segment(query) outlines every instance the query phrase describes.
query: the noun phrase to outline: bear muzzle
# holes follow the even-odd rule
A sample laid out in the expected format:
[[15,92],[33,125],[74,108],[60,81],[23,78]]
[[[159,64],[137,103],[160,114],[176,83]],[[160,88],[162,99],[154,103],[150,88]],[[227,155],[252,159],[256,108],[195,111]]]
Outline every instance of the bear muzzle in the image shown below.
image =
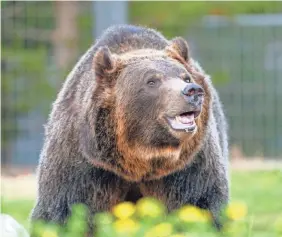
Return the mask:
[[172,129],[177,130],[183,130],[187,132],[193,132],[196,130],[197,126],[195,119],[200,115],[204,98],[204,94],[205,94],[203,89],[201,86],[194,83],[189,83],[181,92],[186,102],[186,108],[175,116],[167,116],[167,119]]

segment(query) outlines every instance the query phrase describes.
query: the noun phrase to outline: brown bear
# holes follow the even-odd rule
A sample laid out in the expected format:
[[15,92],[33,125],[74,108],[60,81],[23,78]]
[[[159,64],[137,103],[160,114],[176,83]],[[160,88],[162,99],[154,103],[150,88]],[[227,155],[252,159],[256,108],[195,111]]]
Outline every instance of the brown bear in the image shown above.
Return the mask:
[[86,204],[92,214],[109,210],[116,204],[123,201],[135,201],[144,196],[152,196],[162,201],[170,211],[187,203],[210,210],[216,221],[221,207],[228,202],[229,191],[228,172],[228,154],[226,124],[220,101],[209,77],[191,57],[187,42],[179,37],[169,40],[154,30],[137,26],[122,25],[110,27],[85,54],[79,61],[67,78],[53,106],[45,131],[45,140],[40,159],[38,174],[38,198],[31,216],[33,220],[41,219],[60,223],[64,223],[70,214],[71,206],[76,203]]

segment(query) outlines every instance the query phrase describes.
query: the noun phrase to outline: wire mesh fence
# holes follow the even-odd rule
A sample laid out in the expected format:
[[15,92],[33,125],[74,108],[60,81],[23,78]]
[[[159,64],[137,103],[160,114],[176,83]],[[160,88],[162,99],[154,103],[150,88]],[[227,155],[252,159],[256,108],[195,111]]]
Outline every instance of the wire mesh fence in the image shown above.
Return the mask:
[[214,82],[219,92],[225,108],[229,123],[231,146],[237,146],[245,156],[278,157],[282,155],[282,111],[279,103],[282,99],[282,14],[278,15],[238,16],[231,21],[223,17],[211,17],[203,19],[203,24],[197,27],[194,31],[190,31],[191,36],[191,40],[194,44],[195,53],[204,67],[212,76]]
[[[85,50],[94,42],[93,35],[94,22],[93,17],[93,8],[91,2],[43,2],[2,2],[1,19],[2,44],[1,71],[2,84],[1,109],[2,128],[1,133],[1,152],[3,164],[26,165],[36,165],[38,160],[43,140],[43,125],[46,121],[52,103],[67,73]],[[246,156],[251,157],[258,156],[279,158],[282,154],[282,111],[280,103],[282,97],[282,15],[276,15],[237,16],[231,20],[228,18],[202,15],[199,19],[185,28],[181,35],[187,39],[191,47],[193,55],[213,78],[214,83],[221,97],[229,123],[230,137],[230,147],[236,146]],[[139,23],[130,21],[128,23]]]

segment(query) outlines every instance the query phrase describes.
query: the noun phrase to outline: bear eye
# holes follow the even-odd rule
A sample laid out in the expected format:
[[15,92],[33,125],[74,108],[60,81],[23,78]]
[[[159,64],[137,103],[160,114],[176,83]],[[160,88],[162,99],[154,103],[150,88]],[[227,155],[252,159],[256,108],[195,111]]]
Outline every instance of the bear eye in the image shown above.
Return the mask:
[[184,80],[186,83],[190,83],[191,81],[191,79],[189,75],[187,75],[184,77]]
[[155,85],[155,81],[151,80],[146,83],[151,86]]
[[147,85],[151,87],[154,87],[158,85],[159,81],[159,80],[155,78],[151,78],[153,79],[149,79],[147,82]]

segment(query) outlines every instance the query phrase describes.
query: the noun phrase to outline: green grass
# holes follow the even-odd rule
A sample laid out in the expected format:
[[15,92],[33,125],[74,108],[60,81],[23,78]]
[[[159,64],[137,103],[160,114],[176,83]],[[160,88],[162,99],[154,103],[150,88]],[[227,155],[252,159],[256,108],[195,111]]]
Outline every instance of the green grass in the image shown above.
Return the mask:
[[249,211],[249,216],[254,219],[253,228],[257,234],[254,236],[263,236],[267,237],[271,235],[267,235],[268,230],[273,229],[273,225],[278,216],[282,214],[282,171],[277,170],[273,171],[267,171],[245,172],[233,172],[232,176],[231,197],[233,199],[244,201],[248,206]]
[[[231,193],[231,200],[237,200],[245,202],[248,206],[248,216],[253,219],[253,228],[251,236],[260,237],[271,237],[267,231],[273,229],[273,225],[278,216],[282,214],[282,190],[281,186],[282,182],[282,171],[240,171],[232,172]],[[1,206],[2,213],[6,213],[12,216],[26,227],[28,226],[28,217],[34,203],[34,200],[8,200],[2,197]]]

